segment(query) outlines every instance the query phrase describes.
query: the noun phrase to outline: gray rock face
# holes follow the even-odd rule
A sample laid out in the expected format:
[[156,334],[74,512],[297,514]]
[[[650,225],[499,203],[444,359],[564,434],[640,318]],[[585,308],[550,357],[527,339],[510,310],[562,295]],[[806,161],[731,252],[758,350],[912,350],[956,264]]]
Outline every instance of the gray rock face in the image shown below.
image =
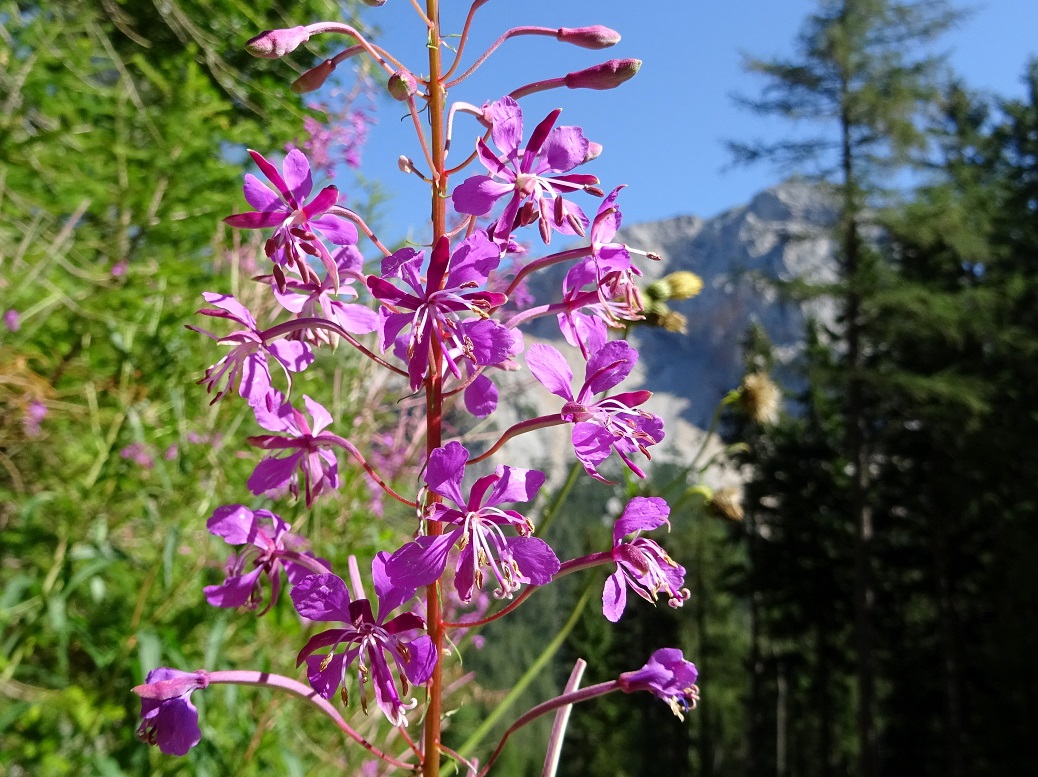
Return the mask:
[[[670,303],[670,307],[688,318],[687,335],[647,326],[634,326],[630,340],[640,354],[638,370],[619,389],[649,388],[655,393],[645,408],[664,417],[668,437],[654,449],[654,458],[686,464],[700,447],[705,429],[721,397],[738,385],[744,372],[740,342],[751,324],[759,322],[773,342],[780,359],[792,357],[801,347],[808,315],[829,323],[836,317],[830,302],[798,303],[782,298],[772,282],[799,279],[819,284],[837,279],[829,228],[836,215],[831,199],[818,186],[800,181],[790,181],[761,192],[746,206],[734,208],[709,219],[687,216],[623,227],[616,240],[660,256],[659,262],[636,257],[645,279],[642,286],[673,271],[690,270],[703,278],[704,290],[694,299]],[[521,466],[538,466],[558,477],[573,459],[567,426],[520,436],[506,446],[508,462]],[[524,371],[505,377],[501,394],[508,399],[491,419],[500,430],[519,419],[558,411],[561,403]],[[527,341],[550,341],[570,358],[578,386],[583,378],[583,360],[562,340],[553,317],[539,320]],[[541,300],[556,296],[563,271],[542,275],[533,291]]]

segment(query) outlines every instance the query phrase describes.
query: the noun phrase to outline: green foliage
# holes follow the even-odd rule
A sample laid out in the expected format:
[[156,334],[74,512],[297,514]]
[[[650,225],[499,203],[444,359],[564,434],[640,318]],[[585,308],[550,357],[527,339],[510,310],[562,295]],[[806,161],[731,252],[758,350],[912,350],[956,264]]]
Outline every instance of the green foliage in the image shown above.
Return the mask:
[[[262,29],[341,13],[334,2],[223,1],[214,3],[6,2],[1,7],[0,90],[0,311],[17,310],[20,327],[0,334],[0,741],[0,770],[9,775],[338,774],[347,766],[316,743],[338,734],[292,701],[256,693],[217,690],[196,701],[203,710],[204,743],[186,759],[170,759],[134,740],[139,701],[130,691],[157,664],[214,669],[240,665],[290,672],[305,630],[284,603],[263,618],[215,611],[203,601],[201,586],[220,582],[228,548],[207,534],[204,521],[218,504],[251,500],[243,485],[258,455],[237,456],[253,428],[247,407],[231,401],[211,407],[196,380],[223,349],[186,328],[204,290],[224,289],[248,297],[247,278],[259,244],[241,244],[220,229],[220,218],[242,208],[240,189],[245,145],[274,153],[299,132],[300,102],[288,93],[291,64],[254,60],[240,49],[244,40]],[[323,556],[341,563],[350,551],[365,558],[385,528],[371,520],[366,485],[357,478],[347,481],[340,496],[307,513],[285,514]],[[342,423],[349,423],[361,374],[357,362],[341,353],[299,382],[298,389],[336,405]],[[47,409],[38,431],[32,428],[35,403]]]
[[[1033,747],[1025,733],[1036,725],[1027,696],[1035,674],[1025,658],[1037,645],[1019,624],[1033,622],[1035,581],[1031,559],[1038,544],[1033,522],[1035,474],[1035,352],[1038,335],[1034,249],[1035,158],[1032,147],[1038,121],[1038,71],[1031,66],[1029,100],[988,105],[954,85],[941,97],[940,123],[926,127],[928,144],[936,153],[929,180],[909,202],[880,211],[873,243],[859,245],[863,258],[847,298],[857,298],[858,360],[847,354],[847,319],[835,348],[826,338],[808,337],[798,415],[751,435],[743,461],[754,473],[746,492],[749,560],[745,581],[752,615],[749,774],[842,774],[850,770],[861,747],[859,693],[863,654],[877,695],[873,721],[884,775],[998,775],[1024,771]],[[853,523],[856,468],[847,427],[864,418],[867,483],[864,499],[873,528],[866,549],[872,593],[868,654],[860,651],[860,612],[849,606],[861,589],[861,541]],[[852,414],[847,388],[857,385],[857,406]],[[746,427],[735,425],[732,433],[745,440]]]

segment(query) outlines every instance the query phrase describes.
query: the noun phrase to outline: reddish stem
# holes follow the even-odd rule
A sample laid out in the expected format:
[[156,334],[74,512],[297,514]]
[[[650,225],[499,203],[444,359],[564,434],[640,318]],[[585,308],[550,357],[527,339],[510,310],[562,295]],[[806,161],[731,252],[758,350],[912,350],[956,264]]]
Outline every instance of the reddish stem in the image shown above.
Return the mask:
[[479,773],[477,777],[485,777],[499,756],[511,734],[539,717],[562,707],[588,700],[620,689],[619,680],[612,680],[559,696],[534,707],[516,720],[503,736],[495,750]]
[[[445,122],[445,92],[442,68],[439,0],[426,0],[426,16],[429,24],[428,37],[429,76],[428,81],[428,102],[430,131],[428,155],[430,159],[432,182],[431,201],[432,243],[434,247],[446,233],[446,204],[448,188],[448,176],[445,170],[446,141]],[[428,634],[436,649],[436,663],[428,684],[428,696],[425,714],[423,777],[439,777],[441,754],[441,724],[442,714],[444,634],[439,585],[437,581],[426,587],[427,614],[426,619]],[[442,391],[442,350],[438,337],[432,339],[430,364],[426,382],[427,414],[427,455],[441,446],[443,402]],[[442,524],[430,521],[429,535],[442,534]],[[431,502],[435,503],[440,497],[430,493]]]
[[561,413],[538,417],[517,423],[504,432],[497,442],[486,451],[478,456],[468,460],[467,465],[471,465],[484,460],[494,454],[510,439],[521,434],[538,429],[569,423],[561,418]]
[[311,318],[297,318],[274,326],[260,332],[260,336],[265,342],[290,333],[307,329],[318,328],[327,329],[346,341],[352,346],[372,360],[389,370],[403,376],[407,377],[407,372],[389,363],[357,341],[352,335],[337,324],[327,319],[313,317]]
[[323,437],[339,447],[347,451],[362,467],[365,471],[382,489],[388,495],[405,505],[417,509],[417,503],[402,496],[393,490],[368,463],[356,447],[346,439],[326,432]]
[[414,765],[402,761],[387,754],[370,743],[350,726],[333,705],[310,688],[290,678],[265,672],[242,670],[227,670],[207,673],[209,684],[224,684],[247,685],[278,689],[296,696],[308,702],[322,711],[348,736],[373,755],[393,766],[414,771]]
[[[445,622],[444,626],[448,628],[472,628],[484,625],[500,618],[515,610],[530,596],[542,586],[531,586],[524,589],[522,593],[501,610],[477,620],[464,622]],[[559,571],[552,577],[552,582],[568,574],[585,569],[614,562],[612,552],[606,551],[592,554],[568,561],[562,564]]]

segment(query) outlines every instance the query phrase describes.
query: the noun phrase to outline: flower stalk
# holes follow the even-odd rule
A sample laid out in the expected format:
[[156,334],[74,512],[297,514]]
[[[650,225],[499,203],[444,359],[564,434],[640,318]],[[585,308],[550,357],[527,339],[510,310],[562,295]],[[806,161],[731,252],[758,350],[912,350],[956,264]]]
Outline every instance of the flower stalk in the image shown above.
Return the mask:
[[[305,499],[306,508],[340,486],[338,449],[374,483],[373,511],[386,494],[415,512],[415,530],[403,547],[374,553],[368,591],[355,556],[350,557],[346,582],[276,513],[239,504],[217,507],[206,527],[234,547],[222,584],[205,586],[207,600],[217,607],[271,610],[284,584],[294,610],[308,622],[333,624],[313,634],[295,657],[310,686],[278,675],[243,671],[185,673],[161,667],[136,689],[142,699],[141,737],[172,754],[184,755],[202,737],[190,695],[215,682],[276,688],[308,700],[382,764],[428,777],[439,777],[444,756],[477,775],[474,749],[559,649],[591,597],[592,580],[566,622],[482,725],[456,750],[443,744],[444,698],[471,677],[445,674],[445,664],[483,625],[508,615],[554,579],[606,564],[613,568],[602,595],[602,613],[614,623],[623,615],[629,590],[653,605],[663,593],[674,608],[688,599],[683,568],[644,533],[668,524],[669,507],[658,497],[634,496],[614,524],[612,547],[562,562],[529,517],[547,474],[523,467],[486,464],[517,436],[567,424],[577,462],[546,515],[553,520],[580,473],[613,486],[598,470],[609,459],[645,478],[636,460],[664,438],[662,419],[645,409],[650,390],[612,392],[636,367],[638,351],[609,335],[644,317],[632,256],[649,255],[612,239],[620,227],[619,186],[607,195],[596,176],[577,170],[603,151],[580,127],[559,124],[561,108],[528,125],[515,97],[550,88],[612,89],[637,73],[640,60],[617,59],[523,87],[484,105],[445,102],[448,93],[513,37],[535,35],[591,50],[613,46],[620,35],[601,25],[573,28],[514,26],[457,76],[475,13],[487,0],[472,1],[451,65],[444,69],[439,0],[409,0],[427,29],[427,75],[418,77],[348,24],[325,22],[261,33],[246,44],[249,52],[272,60],[287,55],[318,33],[346,34],[357,43],[307,71],[294,85],[300,92],[319,87],[347,56],[368,56],[389,75],[389,94],[407,105],[429,174],[401,155],[400,169],[429,185],[429,244],[390,251],[359,215],[345,208],[335,185],[314,192],[311,163],[299,149],[290,150],[279,168],[256,151],[248,152],[265,180],[247,173],[242,193],[253,209],[224,219],[235,229],[273,229],[263,247],[273,269],[253,279],[266,286],[289,319],[261,329],[256,316],[236,297],[206,291],[204,315],[239,327],[225,336],[192,327],[230,349],[200,380],[219,399],[238,393],[268,434],[248,436],[249,444],[267,452],[245,484],[255,497]],[[330,429],[337,419],[314,398],[293,396],[293,375],[309,367],[320,348],[346,342],[387,373],[405,395],[396,435],[380,435],[363,456],[354,443]],[[543,770],[554,775],[571,704],[615,690],[651,690],[680,714],[698,699],[695,669],[676,651],[658,651],[642,670],[579,690],[583,661],[562,695],[519,716],[477,774],[488,774],[512,732],[547,712],[559,711]],[[498,408],[497,373],[521,369],[524,364],[557,404],[558,411],[518,421],[475,457],[455,436],[458,407],[481,420]],[[377,707],[408,746],[396,757],[375,746],[346,722],[331,701],[354,694],[365,714]],[[584,378],[575,380],[570,362],[554,345],[525,343],[519,326],[554,313],[561,335],[582,357]],[[455,115],[465,113],[478,120],[475,149],[459,166],[446,167]],[[536,305],[525,284],[530,275],[557,266],[567,267],[559,300]],[[424,447],[416,495],[399,487],[399,461]],[[519,229],[538,234],[546,250],[527,261]],[[552,235],[588,239],[589,246],[547,252]],[[477,161],[484,169],[451,188],[449,179]],[[593,219],[584,213],[582,196],[602,200]],[[363,236],[381,255],[367,262],[358,244]],[[487,615],[491,596],[510,601]],[[404,728],[419,721],[423,731],[412,736]]]

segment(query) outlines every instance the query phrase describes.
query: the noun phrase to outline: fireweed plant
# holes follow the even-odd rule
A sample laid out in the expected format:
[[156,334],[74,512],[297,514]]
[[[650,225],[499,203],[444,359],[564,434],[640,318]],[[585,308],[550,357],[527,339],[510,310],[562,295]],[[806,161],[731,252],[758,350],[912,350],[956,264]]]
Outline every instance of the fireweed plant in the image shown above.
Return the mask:
[[[614,524],[612,548],[563,562],[539,536],[527,512],[546,480],[544,472],[506,465],[480,465],[514,437],[558,424],[570,427],[575,456],[588,475],[607,484],[597,467],[614,456],[640,478],[639,459],[664,438],[663,421],[645,408],[650,391],[616,391],[636,365],[638,354],[626,341],[608,336],[643,317],[634,255],[647,255],[613,240],[621,221],[618,186],[608,195],[582,166],[602,151],[579,127],[559,124],[560,110],[528,122],[518,101],[525,95],[557,88],[611,90],[635,75],[641,61],[613,59],[566,75],[520,86],[484,104],[446,103],[446,95],[512,36],[539,35],[592,50],[613,46],[621,36],[602,26],[555,29],[525,26],[509,29],[465,71],[458,74],[474,15],[488,0],[474,0],[454,48],[445,44],[439,23],[439,0],[426,0],[425,9],[411,2],[428,30],[428,76],[420,77],[346,23],[327,22],[263,32],[245,46],[257,57],[281,58],[316,34],[341,34],[355,43],[300,77],[292,87],[298,93],[317,89],[340,62],[351,56],[368,57],[387,74],[389,93],[408,107],[422,152],[420,163],[402,156],[400,166],[431,189],[431,243],[390,252],[331,185],[314,192],[310,161],[299,148],[289,151],[279,166],[250,150],[261,176],[245,175],[244,196],[253,210],[224,219],[231,227],[264,233],[270,272],[259,277],[284,311],[284,321],[264,327],[238,299],[219,292],[206,293],[202,315],[223,321],[210,336],[228,350],[200,381],[217,400],[240,394],[265,432],[248,441],[267,453],[245,485],[256,496],[304,498],[307,506],[338,487],[340,464],[359,465],[374,488],[416,511],[413,541],[377,553],[371,564],[371,595],[366,595],[357,568],[342,579],[274,511],[229,504],[215,509],[206,527],[237,550],[226,564],[226,580],[203,591],[212,606],[268,612],[285,586],[298,615],[318,627],[297,655],[309,684],[268,672],[154,669],[134,691],[142,698],[140,738],[173,755],[183,755],[202,738],[192,694],[215,684],[255,685],[294,694],[318,708],[385,770],[398,769],[435,777],[445,756],[472,776],[488,773],[512,732],[540,716],[557,711],[545,769],[557,763],[569,706],[613,691],[648,691],[667,703],[678,717],[697,703],[697,670],[676,648],[658,649],[642,668],[581,689],[579,664],[563,694],[521,714],[483,764],[455,752],[442,743],[444,668],[465,632],[512,612],[538,588],[571,573],[603,565],[610,571],[603,593],[603,616],[620,620],[630,592],[654,604],[662,593],[675,608],[688,598],[683,569],[655,540],[641,536],[668,525],[669,506],[658,497],[633,497]],[[378,458],[336,432],[333,416],[311,397],[291,395],[292,375],[308,368],[320,347],[345,342],[406,383],[412,397],[424,397],[425,462],[413,493],[398,494],[378,470]],[[445,404],[457,396],[470,414],[484,418],[497,408],[496,371],[520,369],[522,363],[559,401],[559,412],[518,422],[480,453],[454,439],[444,442]],[[385,716],[408,746],[403,755],[391,754],[349,725],[334,700]],[[542,316],[556,316],[563,335],[586,365],[577,378],[558,349],[540,344],[524,347],[520,325]],[[567,269],[557,302],[533,307],[522,286],[529,274],[558,265]],[[537,258],[517,262],[523,231],[544,246]],[[553,252],[550,242],[554,235],[585,238],[588,246]],[[380,254],[377,273],[368,274],[360,235]],[[474,140],[458,141],[462,122],[477,125]],[[486,613],[487,594],[508,602]],[[407,734],[408,724],[423,727],[420,738]],[[449,150],[463,158],[449,165]]]

